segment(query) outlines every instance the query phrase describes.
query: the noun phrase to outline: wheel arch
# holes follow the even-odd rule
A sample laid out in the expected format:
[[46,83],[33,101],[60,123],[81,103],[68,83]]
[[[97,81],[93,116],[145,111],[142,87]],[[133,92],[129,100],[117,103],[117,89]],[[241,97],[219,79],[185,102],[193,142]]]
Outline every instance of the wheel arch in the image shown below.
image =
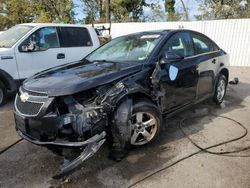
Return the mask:
[[16,91],[17,89],[17,85],[11,75],[10,75],[6,72],[0,69],[0,79],[7,89],[8,90],[12,92]]
[[133,104],[143,100],[145,100],[149,102],[151,102],[158,107],[158,105],[156,101],[154,100],[153,99],[149,94],[139,91],[137,91],[135,92],[127,93],[127,94],[120,97],[116,104],[117,104],[117,106],[125,100],[128,99],[132,99],[132,102]]
[[228,82],[229,76],[229,70],[226,68],[222,68],[219,72],[219,74],[221,74],[225,76]]

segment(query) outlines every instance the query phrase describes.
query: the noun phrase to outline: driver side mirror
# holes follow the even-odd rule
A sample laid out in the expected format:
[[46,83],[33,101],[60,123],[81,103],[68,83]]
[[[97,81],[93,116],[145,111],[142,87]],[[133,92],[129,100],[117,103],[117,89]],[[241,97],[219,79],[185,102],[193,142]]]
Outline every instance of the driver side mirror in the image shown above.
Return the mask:
[[36,49],[37,43],[35,41],[31,41],[30,43],[26,45],[22,45],[21,47],[21,51],[24,52],[32,52]]
[[185,56],[182,56],[172,52],[165,52],[163,56],[160,60],[160,64],[165,64],[170,63],[175,61],[179,61],[185,58],[183,57]]

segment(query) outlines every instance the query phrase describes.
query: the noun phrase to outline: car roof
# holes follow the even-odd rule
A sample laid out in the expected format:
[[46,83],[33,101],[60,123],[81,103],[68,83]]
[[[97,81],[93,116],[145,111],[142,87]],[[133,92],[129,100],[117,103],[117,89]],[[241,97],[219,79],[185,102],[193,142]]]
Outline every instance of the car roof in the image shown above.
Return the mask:
[[166,30],[157,30],[145,31],[129,34],[130,35],[134,35],[149,34],[160,34],[162,35],[167,34],[171,32],[172,33],[183,31],[196,33],[203,34],[197,31],[185,29],[168,29]]
[[48,26],[67,27],[87,27],[85,28],[91,27],[91,26],[79,24],[66,24],[60,23],[62,24],[58,23],[24,23],[19,25],[24,25],[36,27]]

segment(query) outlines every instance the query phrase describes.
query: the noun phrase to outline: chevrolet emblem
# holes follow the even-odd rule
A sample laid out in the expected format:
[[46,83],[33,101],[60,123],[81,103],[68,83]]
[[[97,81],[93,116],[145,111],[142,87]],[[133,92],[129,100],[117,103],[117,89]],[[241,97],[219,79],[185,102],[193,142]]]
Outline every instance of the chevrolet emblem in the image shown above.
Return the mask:
[[29,98],[29,94],[25,92],[21,94],[20,97],[20,98],[22,102],[26,102]]

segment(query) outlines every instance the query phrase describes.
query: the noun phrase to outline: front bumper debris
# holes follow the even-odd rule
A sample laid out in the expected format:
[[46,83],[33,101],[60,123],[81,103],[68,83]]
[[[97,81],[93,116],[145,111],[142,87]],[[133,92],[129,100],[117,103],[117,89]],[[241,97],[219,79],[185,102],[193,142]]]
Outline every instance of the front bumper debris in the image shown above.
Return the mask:
[[73,172],[79,168],[83,162],[92,156],[98,151],[105,141],[106,140],[105,138],[106,134],[104,131],[100,134],[97,134],[85,141],[81,142],[61,142],[57,141],[47,142],[42,142],[31,138],[22,133],[19,129],[17,132],[21,137],[30,142],[37,145],[49,146],[50,145],[56,146],[71,147],[85,147],[83,151],[78,157],[71,161],[64,164],[60,167],[60,172],[52,178],[59,179]]
[[87,145],[81,154],[75,159],[65,164],[63,164],[60,168],[60,172],[56,175],[52,177],[55,179],[59,179],[67,175],[80,168],[82,163],[86,160],[92,156],[98,151],[105,141],[105,139],[103,139],[98,142],[93,142]]
[[17,128],[17,134],[18,132],[19,136],[32,143],[38,145],[42,145],[47,146],[52,145],[56,146],[73,147],[84,147],[84,146],[98,142],[101,140],[103,140],[105,138],[106,134],[104,131],[100,134],[97,134],[87,140],[80,142],[65,142],[53,141],[49,142],[43,141],[44,142],[36,140],[28,136],[27,136],[19,130]]
[[57,127],[65,123],[61,120],[56,117],[51,117],[43,118],[41,123],[37,123],[36,119],[25,118],[15,113],[14,115],[16,123],[16,130],[19,136],[31,143],[42,146],[51,147],[49,146],[75,149],[80,148],[84,148],[83,152],[77,157],[71,161],[66,163],[61,166],[59,172],[53,177],[56,179],[63,177],[71,173],[79,168],[83,162],[92,156],[98,151],[105,141],[106,132],[104,131],[98,134],[96,134],[88,139],[83,141],[64,141],[59,139],[43,141],[39,138],[41,138],[40,134],[35,134],[41,132],[46,129],[48,135],[52,135],[57,132]]

